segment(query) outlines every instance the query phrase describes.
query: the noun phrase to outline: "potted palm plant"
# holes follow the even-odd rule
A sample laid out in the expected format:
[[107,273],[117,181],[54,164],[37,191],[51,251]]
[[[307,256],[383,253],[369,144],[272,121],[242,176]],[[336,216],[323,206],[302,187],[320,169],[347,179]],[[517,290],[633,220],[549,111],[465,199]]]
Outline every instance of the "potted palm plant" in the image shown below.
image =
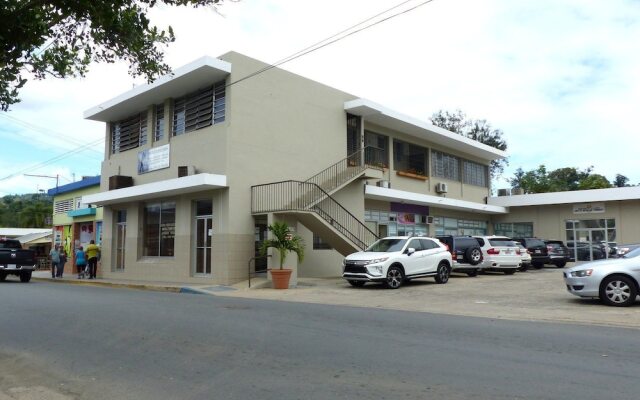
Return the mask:
[[280,265],[280,269],[269,269],[272,275],[273,285],[274,289],[287,289],[289,286],[289,282],[292,270],[288,268],[284,268],[284,264],[288,253],[293,252],[297,254],[299,262],[303,261],[304,255],[304,240],[298,235],[293,234],[286,222],[275,222],[267,227],[272,234],[273,238],[264,240],[261,246],[261,254],[264,256],[269,248],[273,248],[277,250],[279,254]]

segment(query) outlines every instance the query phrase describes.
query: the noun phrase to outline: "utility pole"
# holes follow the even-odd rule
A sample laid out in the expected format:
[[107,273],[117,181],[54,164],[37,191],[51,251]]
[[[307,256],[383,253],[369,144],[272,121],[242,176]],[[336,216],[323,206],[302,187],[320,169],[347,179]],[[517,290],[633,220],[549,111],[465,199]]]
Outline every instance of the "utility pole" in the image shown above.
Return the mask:
[[37,177],[47,178],[56,179],[56,189],[58,188],[59,184],[59,174],[55,175],[56,176],[43,175],[25,174],[23,174],[24,176]]

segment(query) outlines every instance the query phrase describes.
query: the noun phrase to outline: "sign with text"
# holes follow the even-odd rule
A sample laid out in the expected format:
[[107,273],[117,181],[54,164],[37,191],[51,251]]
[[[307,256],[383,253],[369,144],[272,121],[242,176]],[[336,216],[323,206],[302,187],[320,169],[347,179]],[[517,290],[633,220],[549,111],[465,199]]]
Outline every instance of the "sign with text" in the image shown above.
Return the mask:
[[138,153],[138,174],[142,174],[161,169],[168,168],[170,163],[170,145],[167,144],[162,146],[144,150]]
[[597,203],[591,203],[573,204],[573,214],[582,214],[605,213],[605,204],[601,202]]

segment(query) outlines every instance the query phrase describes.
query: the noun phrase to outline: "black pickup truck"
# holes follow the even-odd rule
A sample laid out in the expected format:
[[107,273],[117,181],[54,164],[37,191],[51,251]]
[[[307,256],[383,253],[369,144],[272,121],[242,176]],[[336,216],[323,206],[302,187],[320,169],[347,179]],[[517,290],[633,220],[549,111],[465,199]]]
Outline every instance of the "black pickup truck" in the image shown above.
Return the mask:
[[8,275],[16,275],[20,277],[21,282],[29,282],[36,265],[35,251],[22,249],[21,243],[17,240],[9,239],[0,239],[0,281],[4,281]]

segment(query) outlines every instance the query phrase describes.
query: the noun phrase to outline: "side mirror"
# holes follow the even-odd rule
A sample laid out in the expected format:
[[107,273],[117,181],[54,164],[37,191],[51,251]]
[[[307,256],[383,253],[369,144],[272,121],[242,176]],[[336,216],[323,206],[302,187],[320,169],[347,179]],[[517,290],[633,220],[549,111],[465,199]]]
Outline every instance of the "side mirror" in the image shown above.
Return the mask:
[[406,251],[407,255],[409,255],[409,256],[413,254],[414,252],[415,254],[415,249],[413,248],[408,248]]

